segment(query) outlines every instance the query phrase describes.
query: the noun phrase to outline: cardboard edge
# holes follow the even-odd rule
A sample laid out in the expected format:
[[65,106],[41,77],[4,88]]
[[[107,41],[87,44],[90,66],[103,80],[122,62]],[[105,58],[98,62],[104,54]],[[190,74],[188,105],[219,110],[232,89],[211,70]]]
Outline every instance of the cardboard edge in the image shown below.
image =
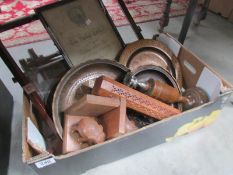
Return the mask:
[[22,125],[22,159],[23,163],[27,163],[28,164],[32,163],[36,161],[36,162],[42,159],[53,156],[55,156],[51,154],[46,152],[32,157],[32,155],[30,151],[30,147],[28,143],[27,142],[27,117],[31,117],[30,114],[30,110],[31,106],[29,101],[25,95],[23,95],[23,108]]
[[[184,50],[189,52],[192,55],[207,68],[212,72],[219,78],[221,79],[222,83],[226,86],[228,86],[229,90],[229,91],[233,90],[233,83],[232,85],[229,81],[225,80],[225,78],[214,69],[211,67],[205,62],[194,53],[190,50],[188,49],[180,43],[177,41],[178,40],[174,38],[174,37],[167,33],[162,33],[165,35],[169,38],[173,40],[175,43],[180,45],[179,54],[181,51],[181,49],[185,49]],[[168,45],[169,49],[172,49],[169,47]],[[178,58],[179,60],[179,57]]]
[[[208,103],[204,104],[201,106],[185,111],[179,114],[173,116],[154,123],[146,126],[142,128],[136,130],[132,132],[128,133],[125,134],[117,137],[110,140],[108,140],[100,144],[94,145],[90,147],[85,148],[81,150],[76,151],[68,153],[68,154],[57,156],[54,157],[55,159],[60,160],[70,157],[75,156],[77,156],[82,153],[98,147],[100,147],[106,144],[109,144],[123,138],[126,138],[128,136],[133,135],[149,128],[155,127],[157,125],[161,125],[159,124],[164,123],[173,120],[177,118],[184,117],[183,114],[185,114],[190,113],[194,111],[198,111],[200,109],[208,106],[215,103],[217,100],[216,101],[212,101]],[[228,95],[230,95],[229,93]]]
[[27,163],[28,157],[31,156],[27,154],[29,154],[29,147],[26,140],[26,132],[27,134],[26,125],[26,108],[29,108],[28,100],[27,100],[25,95],[23,95],[23,109],[22,124],[22,157],[23,163]]
[[[143,131],[149,129],[147,128],[152,128],[156,126],[157,125],[161,125],[161,124],[169,121],[174,120],[178,118],[184,117],[186,117],[182,115],[198,111],[202,108],[208,107],[214,104],[218,101],[225,96],[227,97],[231,97],[230,96],[233,91],[223,94],[215,101],[212,101],[203,105],[192,109],[184,112],[180,114],[174,115],[173,117],[165,119],[150,125],[144,127],[132,132],[124,134],[124,135],[112,139],[100,144],[94,145],[90,147],[85,148],[81,150],[75,151],[64,155],[56,156],[55,156],[51,154],[41,154],[37,156],[33,157],[26,161],[27,164],[33,164],[38,162],[52,157],[56,160],[61,160],[75,156],[77,156],[80,154],[102,146],[106,144],[111,144],[112,142],[116,142],[120,139],[127,139],[127,137]],[[162,143],[161,144],[165,143],[165,141]],[[221,108],[221,107],[222,106],[218,107]],[[221,100],[222,102],[222,99]]]

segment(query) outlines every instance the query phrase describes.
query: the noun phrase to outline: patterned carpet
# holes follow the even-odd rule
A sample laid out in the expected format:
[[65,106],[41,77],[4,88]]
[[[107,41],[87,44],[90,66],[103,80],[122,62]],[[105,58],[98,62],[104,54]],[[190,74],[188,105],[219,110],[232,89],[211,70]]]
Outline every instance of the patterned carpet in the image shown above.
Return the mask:
[[[0,33],[0,38],[4,43],[8,47],[13,47],[19,45],[26,44],[43,40],[50,39],[47,33],[42,25],[38,20],[34,22],[2,33]],[[6,22],[20,17],[35,13],[33,9],[53,2],[56,0],[6,0],[4,1],[0,1],[0,10],[1,8],[0,17],[0,24],[4,24]],[[162,14],[166,0],[125,0],[128,8],[131,14],[137,23],[149,21],[159,19],[162,15]],[[119,6],[117,0],[103,0],[106,7],[116,26],[120,26],[125,25],[128,23]],[[184,15],[186,10],[188,0],[173,0],[170,16],[172,17],[182,15]]]

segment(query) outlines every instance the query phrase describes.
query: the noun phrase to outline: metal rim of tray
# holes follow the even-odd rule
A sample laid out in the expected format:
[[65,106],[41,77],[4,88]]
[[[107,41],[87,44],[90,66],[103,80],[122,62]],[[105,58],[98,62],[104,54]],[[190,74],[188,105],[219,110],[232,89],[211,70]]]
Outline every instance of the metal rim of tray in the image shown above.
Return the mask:
[[[129,44],[124,50],[121,55],[119,61],[122,64],[128,67],[131,71],[135,71],[138,67],[148,65],[152,65],[159,66],[168,71],[176,80],[177,81],[180,88],[182,87],[182,75],[181,68],[179,62],[177,58],[167,46],[162,43],[162,42],[150,39],[142,39]],[[148,54],[150,54],[149,53],[154,55],[153,58],[143,57],[136,57],[140,54],[144,54],[142,53]],[[134,61],[134,67],[131,66]],[[137,64],[135,64],[135,59]]]
[[83,63],[78,66],[71,68],[62,78],[58,84],[56,88],[55,92],[53,96],[52,111],[53,120],[55,124],[56,129],[60,137],[62,138],[63,130],[62,123],[64,115],[63,111],[70,105],[75,101],[76,93],[83,83],[93,80],[103,75],[107,76],[114,79],[118,81],[123,81],[123,80],[125,76],[129,71],[129,69],[115,61],[103,59],[97,59],[95,60],[88,61],[84,63]]

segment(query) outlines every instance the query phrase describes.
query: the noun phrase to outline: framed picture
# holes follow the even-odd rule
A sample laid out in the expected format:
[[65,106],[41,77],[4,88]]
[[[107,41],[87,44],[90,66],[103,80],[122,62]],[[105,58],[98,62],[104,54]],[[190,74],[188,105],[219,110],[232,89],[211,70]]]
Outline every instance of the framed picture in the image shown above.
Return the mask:
[[104,59],[110,59],[114,60],[118,55],[124,46],[124,43],[118,32],[105,8],[101,2],[97,0],[69,0],[67,1],[62,1],[43,7],[36,9],[37,14],[48,32],[60,51],[63,53],[67,61],[70,66],[74,66],[86,61],[99,58]]

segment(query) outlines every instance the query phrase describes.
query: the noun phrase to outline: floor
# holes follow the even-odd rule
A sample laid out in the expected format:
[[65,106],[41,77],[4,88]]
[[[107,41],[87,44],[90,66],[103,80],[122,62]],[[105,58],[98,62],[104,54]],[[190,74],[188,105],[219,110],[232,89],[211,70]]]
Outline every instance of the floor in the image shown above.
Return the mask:
[[[110,174],[133,174],[137,175],[142,174],[150,174],[183,175],[204,175],[208,174],[217,175],[233,175],[233,168],[232,164],[233,160],[233,126],[232,128],[233,119],[231,116],[233,109],[231,103],[228,103],[224,109],[221,115],[215,123],[207,128],[202,129],[189,135],[184,136],[176,139],[173,142],[164,144],[141,152],[131,156],[115,162],[95,168],[84,173],[85,175]],[[209,12],[207,19],[201,23],[199,27],[192,26],[188,34],[184,45],[192,51],[206,62],[213,67],[228,80],[233,84],[233,61],[232,57],[233,53],[233,25],[220,17]],[[8,175],[31,175],[36,174],[30,168],[23,164],[21,158],[22,154],[21,147],[21,120],[22,112],[21,108],[22,90],[17,84],[13,84],[10,79],[12,76],[0,59],[1,72],[0,77],[11,93],[14,97],[14,112],[12,126],[12,135],[11,148],[10,163]],[[22,51],[26,48],[35,47],[39,53],[48,54],[56,49],[51,45],[51,41],[46,41],[38,43],[10,49],[11,54],[17,59],[27,57],[27,53]],[[164,30],[177,38],[179,33],[183,19],[183,17],[179,17],[171,19],[169,26]],[[158,22],[148,22],[140,25],[143,30],[143,35],[147,38],[151,38],[157,30]],[[122,27],[118,29],[127,43],[136,39],[129,27]],[[68,174],[75,174],[75,172],[71,172]]]

